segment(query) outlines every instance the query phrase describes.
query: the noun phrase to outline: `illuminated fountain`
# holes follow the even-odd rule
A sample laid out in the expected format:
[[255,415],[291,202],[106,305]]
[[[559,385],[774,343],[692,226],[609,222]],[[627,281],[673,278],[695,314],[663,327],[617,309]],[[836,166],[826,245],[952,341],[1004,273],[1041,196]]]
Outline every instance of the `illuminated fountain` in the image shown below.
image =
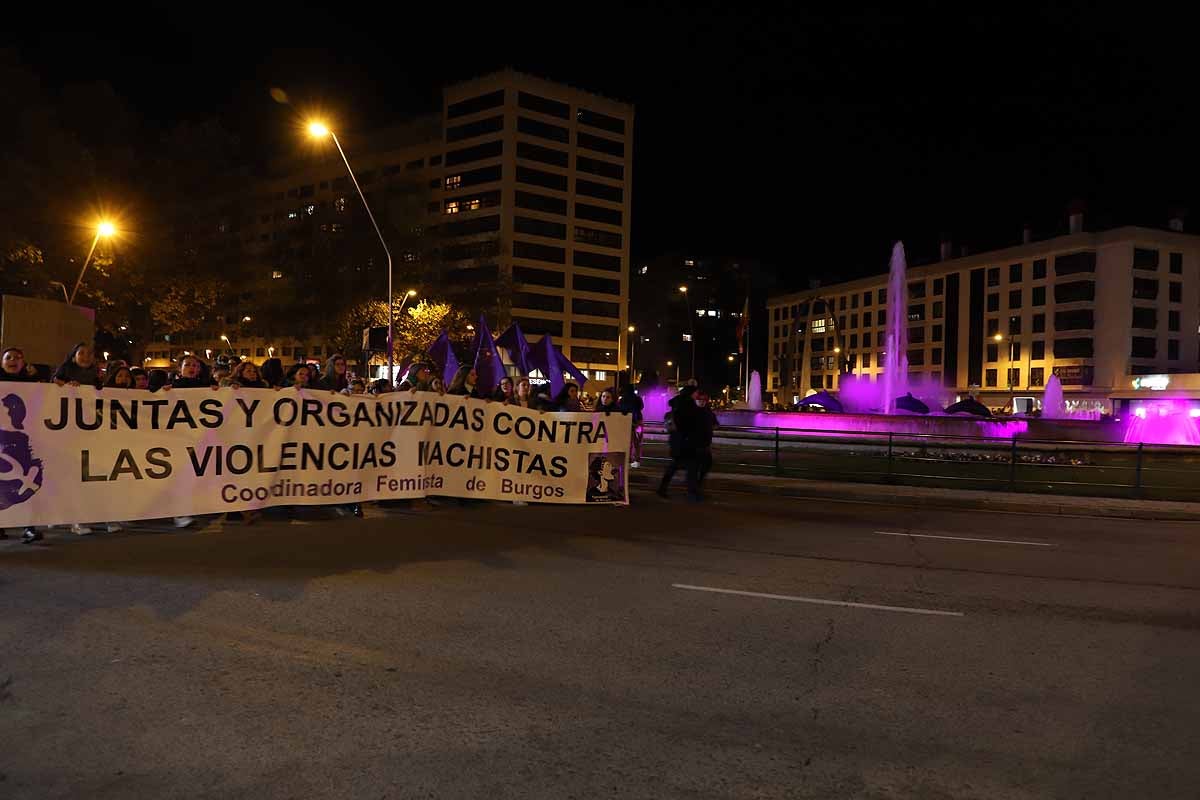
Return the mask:
[[761,379],[759,371],[752,371],[750,375],[747,397],[747,406],[749,410],[756,411],[763,410]]
[[1061,383],[1057,375],[1051,374],[1045,385],[1042,406],[1041,418],[1046,419],[1061,419],[1066,417],[1066,413]]
[[894,245],[889,266],[889,281],[887,291],[887,330],[885,342],[886,350],[884,356],[882,411],[886,414],[894,413],[896,397],[908,391],[908,339],[906,261],[903,243],[898,241]]
[[1150,400],[1134,409],[1125,431],[1124,441],[1129,444],[1152,443],[1156,444],[1200,446],[1200,407],[1193,406],[1185,400],[1175,399]]

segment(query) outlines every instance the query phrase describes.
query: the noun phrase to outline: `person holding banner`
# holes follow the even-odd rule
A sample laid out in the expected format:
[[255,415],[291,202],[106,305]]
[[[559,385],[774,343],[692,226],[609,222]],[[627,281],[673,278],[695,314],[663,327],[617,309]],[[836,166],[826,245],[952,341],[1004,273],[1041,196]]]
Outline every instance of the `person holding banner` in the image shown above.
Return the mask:
[[644,417],[644,402],[638,394],[633,384],[629,383],[623,387],[620,399],[618,404],[621,411],[631,416],[631,435],[630,468],[639,468],[642,450],[644,433],[643,423]]
[[538,405],[532,393],[530,381],[527,377],[522,377],[517,379],[512,396],[504,400],[505,404],[535,410],[540,410]]
[[93,348],[90,344],[82,342],[76,345],[63,363],[54,374],[53,380],[58,386],[68,385],[72,386],[89,385],[95,387],[99,386],[100,382],[99,369],[95,359]]
[[248,360],[239,363],[233,370],[231,374],[231,385],[236,388],[259,388],[264,389],[271,388],[266,381],[262,379],[258,366]]
[[579,412],[583,410],[579,395],[580,391],[578,385],[569,381],[552,401],[552,410],[566,412]]
[[134,383],[131,370],[127,367],[123,365],[109,371],[107,378],[104,383],[104,388],[115,388],[134,389]]
[[327,361],[325,371],[321,378],[322,387],[338,393],[348,387],[349,383],[347,372],[347,365],[345,357],[338,353],[330,356]]
[[474,367],[469,365],[463,365],[459,369],[447,390],[448,395],[464,396],[476,399],[484,399],[477,388],[478,373]]
[[27,382],[38,382],[37,370],[32,366],[26,363],[24,352],[20,348],[10,347],[5,349],[0,360],[0,381]]
[[216,385],[212,383],[211,378],[203,375],[204,368],[200,359],[193,355],[186,355],[180,363],[179,375],[172,381],[163,387],[164,390],[181,389],[206,388],[217,389]]
[[508,403],[514,397],[514,386],[513,379],[508,376],[504,376],[500,381],[498,386],[491,399],[496,402]]

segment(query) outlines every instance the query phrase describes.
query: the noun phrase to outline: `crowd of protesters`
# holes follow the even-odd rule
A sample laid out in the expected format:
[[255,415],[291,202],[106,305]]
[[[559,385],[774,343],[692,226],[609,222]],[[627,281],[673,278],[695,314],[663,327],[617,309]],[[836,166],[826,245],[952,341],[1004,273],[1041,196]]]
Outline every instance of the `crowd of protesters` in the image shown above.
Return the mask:
[[[476,368],[467,365],[460,368],[447,386],[430,363],[414,363],[395,386],[385,378],[370,380],[353,374],[341,354],[331,355],[321,370],[316,364],[298,363],[285,367],[279,358],[269,358],[260,365],[234,356],[219,356],[212,364],[194,354],[185,354],[174,370],[146,369],[118,360],[100,363],[91,344],[78,343],[54,372],[40,371],[26,361],[24,352],[15,346],[4,349],[0,365],[0,382],[48,382],[63,386],[91,386],[98,389],[113,388],[153,392],[237,388],[322,390],[340,394],[377,396],[393,392],[431,392],[517,406],[539,412],[590,412],[626,414],[631,416],[630,467],[640,467],[643,435],[643,402],[632,385],[603,389],[595,396],[582,392],[579,385],[568,381],[553,397],[544,381],[536,385],[526,376],[504,376],[490,392],[479,384]],[[27,542],[39,541],[43,535],[34,528],[27,528],[22,539]],[[260,512],[242,512],[228,516],[252,523]],[[94,524],[74,524],[71,529],[78,534],[92,533]],[[193,523],[193,517],[175,517],[176,526],[185,527]],[[337,508],[361,516],[361,506],[353,504]],[[102,523],[107,531],[120,531],[122,522]],[[690,424],[691,417],[679,417],[681,423]],[[683,464],[687,457],[681,453],[678,464]],[[689,492],[694,488],[689,470]],[[677,468],[673,443],[672,464]],[[0,538],[7,538],[1,528]]]

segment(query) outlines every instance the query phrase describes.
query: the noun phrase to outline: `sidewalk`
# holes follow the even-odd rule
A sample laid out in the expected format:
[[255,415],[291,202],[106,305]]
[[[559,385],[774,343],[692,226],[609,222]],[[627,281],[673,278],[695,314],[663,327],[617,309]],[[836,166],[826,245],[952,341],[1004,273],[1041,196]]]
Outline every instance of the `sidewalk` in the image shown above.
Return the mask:
[[[1200,521],[1200,503],[1158,501],[951,489],[865,483],[822,481],[731,473],[713,473],[705,483],[712,490],[833,501],[900,505],[914,507],[1051,515],[1079,516],[1177,521]],[[656,488],[662,471],[652,467],[630,472],[630,486],[650,490]]]

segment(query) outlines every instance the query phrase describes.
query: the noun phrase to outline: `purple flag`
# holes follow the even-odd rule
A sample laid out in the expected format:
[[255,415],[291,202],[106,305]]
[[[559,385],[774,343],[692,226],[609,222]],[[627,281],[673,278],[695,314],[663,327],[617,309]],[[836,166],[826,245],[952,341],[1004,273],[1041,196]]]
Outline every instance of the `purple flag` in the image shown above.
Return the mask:
[[443,381],[448,387],[459,367],[458,362],[453,350],[447,331],[443,330],[441,334],[429,348],[428,353],[430,357],[442,370]]
[[506,374],[503,364],[492,336],[486,322],[486,317],[481,313],[476,331],[475,344],[473,351],[474,360],[473,365],[477,373],[477,389],[481,394],[490,395],[498,386],[500,381]]
[[563,373],[568,372],[577,382],[581,388],[586,382],[586,377],[567,359],[553,346],[552,337],[546,333],[533,348],[530,357],[530,364],[538,369],[549,380],[551,391],[551,397],[557,396],[565,384]]
[[530,360],[532,349],[520,328],[518,322],[513,322],[510,326],[501,336],[496,339],[496,344],[507,349],[513,362],[519,369],[522,375],[528,375],[531,370],[532,364]]

